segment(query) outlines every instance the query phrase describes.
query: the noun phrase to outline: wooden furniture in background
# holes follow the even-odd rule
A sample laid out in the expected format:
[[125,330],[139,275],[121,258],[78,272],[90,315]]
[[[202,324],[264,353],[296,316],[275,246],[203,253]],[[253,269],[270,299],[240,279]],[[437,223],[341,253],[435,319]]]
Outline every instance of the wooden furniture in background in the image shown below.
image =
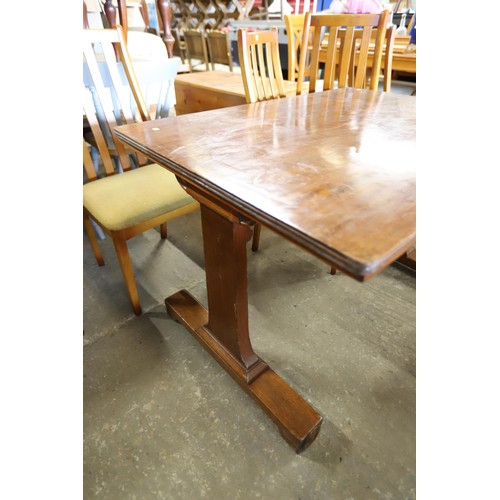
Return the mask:
[[[126,43],[128,32],[128,17],[127,13],[126,0],[117,0],[117,7],[114,6],[113,0],[105,0],[103,7],[108,23],[108,28],[113,28],[119,23],[123,30],[123,36]],[[117,11],[118,13],[118,19],[117,16]]]
[[[288,44],[288,81],[296,81],[299,74],[299,57],[302,50],[302,44],[305,16],[304,14],[292,14],[284,16],[286,28]],[[309,76],[307,70],[303,77]],[[305,47],[309,47],[310,43],[309,43]]]
[[392,68],[394,72],[395,71],[407,73],[416,74],[416,52],[409,52],[407,53],[394,53],[393,60],[393,64]]
[[[201,29],[186,29],[183,33],[186,49],[186,55],[191,73],[194,70],[209,71],[208,47],[205,32]],[[200,65],[202,69],[198,69]]]
[[[177,75],[175,80],[176,106],[176,114],[180,115],[240,105],[246,103],[246,96],[241,74],[234,72],[215,70]],[[296,83],[284,80],[286,96],[293,96],[296,92]]]
[[216,30],[206,30],[209,60],[213,70],[216,70],[216,64],[224,65],[228,66],[229,71],[233,71],[233,59],[231,53],[231,48],[228,31]]
[[[300,15],[286,15],[284,18],[286,26],[288,45],[288,80],[298,80],[300,54],[302,49],[305,14]],[[392,65],[393,53],[395,46],[395,35],[396,27],[392,25],[387,28],[384,49],[383,48],[384,87],[384,91],[390,91],[392,78]],[[328,34],[323,41],[320,49],[319,62],[324,64],[327,59]],[[371,68],[376,37],[377,29],[372,31],[368,61],[367,66]],[[355,30],[355,39],[360,40],[363,34],[361,30]],[[304,73],[305,78],[309,78],[309,66],[306,62]],[[312,36],[313,30],[310,30],[308,49],[312,48]],[[360,55],[355,54],[355,64]],[[339,38],[338,45],[341,43]],[[303,86],[303,91],[306,90]]]
[[202,29],[206,30],[221,29],[228,25],[229,21],[236,20],[247,19],[253,7],[253,0],[242,2],[239,0],[176,0],[170,3],[172,15],[170,24],[172,29],[177,29],[181,34],[187,29]]
[[245,94],[241,77],[239,73],[216,70],[212,71],[182,74],[177,76],[175,81],[176,103],[176,114],[181,115],[190,113],[210,110],[238,105],[246,103]]
[[[395,74],[400,72],[404,73],[408,73],[416,75],[416,51],[407,52],[407,48],[409,43],[409,37],[395,36],[396,26],[392,25],[387,29],[385,45],[383,52],[384,86],[384,91],[390,91],[392,81]],[[373,61],[373,49],[375,45],[374,33],[377,31],[374,30],[368,53],[367,67],[371,68]],[[320,51],[320,62],[325,62],[327,55],[326,45],[323,45]],[[357,62],[357,55],[354,60],[355,65]]]
[[[173,56],[173,48],[175,40],[172,34],[171,26],[172,20],[172,12],[170,0],[156,0],[156,15],[159,28],[158,32],[152,28],[146,2],[145,0],[141,0],[137,5],[144,24],[144,31],[160,35],[165,44],[170,58]],[[129,26],[126,0],[116,0],[116,8],[112,0],[104,0],[103,9],[107,25],[104,27],[112,28],[119,23],[122,27],[124,36],[126,41],[128,36]]]
[[[84,225],[98,265],[105,265],[92,224],[91,219],[108,235],[112,238],[134,313],[141,314],[141,306],[126,241],[139,234],[156,226],[161,227],[161,238],[167,238],[167,221],[197,209],[199,205],[180,186],[173,174],[156,164],[146,164],[144,156],[134,154],[131,159],[130,153],[115,135],[114,128],[120,124],[150,120],[150,111],[143,98],[126,46],[121,26],[114,29],[83,29],[84,50],[84,64],[89,71],[91,84],[83,85],[84,112],[101,157],[103,168],[102,177],[98,176],[85,141],[83,145],[83,160],[87,181],[83,187]],[[114,148],[114,153],[119,159],[119,165],[114,167],[109,148]],[[122,73],[125,73],[127,84],[123,82]],[[119,64],[116,59],[115,52],[119,55]],[[96,48],[101,49],[99,53],[94,52]]]
[[[158,21],[160,28],[160,33],[167,48],[168,53],[169,57],[173,57],[174,53],[174,46],[175,40],[172,31],[172,11],[171,4],[170,0],[157,0],[156,4],[158,16]],[[179,41],[179,49],[182,53],[183,48],[181,41]],[[185,60],[181,57],[183,64]]]
[[[301,93],[304,80],[307,61],[310,54],[309,79],[309,92],[315,92],[317,83],[319,79],[320,53],[324,36],[328,35],[322,90],[333,89],[335,81],[340,89],[346,87],[378,89],[382,63],[383,49],[389,15],[389,11],[384,11],[380,14],[350,14],[328,15],[324,14],[312,15],[306,12],[302,45],[307,46],[310,35],[310,29],[314,29],[311,52],[302,51],[300,59],[297,92]],[[371,67],[369,86],[366,82],[367,76],[367,64],[372,32],[377,27],[377,33],[373,50],[373,61]],[[353,64],[356,57],[358,64]]]
[[[416,197],[415,188],[415,98],[398,94],[347,88],[282,99],[276,99],[202,113],[118,127],[115,133],[126,143],[174,173],[192,196],[200,201],[206,270],[208,311],[185,290],[168,297],[165,302],[170,315],[183,324],[277,425],[284,438],[298,453],[310,445],[318,434],[322,421],[321,415],[258,356],[252,348],[248,323],[246,245],[251,236],[249,221],[255,220],[361,282],[375,276],[413,245],[415,238]],[[380,144],[390,143],[410,161],[402,162]]]
[[238,52],[242,78],[246,96],[248,103],[278,98],[279,97],[286,97],[284,83],[279,54],[278,34],[276,27],[270,30],[262,31],[250,31],[243,29],[238,29]]

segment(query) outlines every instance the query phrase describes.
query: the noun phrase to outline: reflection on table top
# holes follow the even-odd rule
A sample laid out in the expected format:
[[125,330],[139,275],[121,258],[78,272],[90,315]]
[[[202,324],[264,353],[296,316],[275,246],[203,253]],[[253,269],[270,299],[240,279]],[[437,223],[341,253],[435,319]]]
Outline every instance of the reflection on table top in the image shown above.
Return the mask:
[[415,240],[416,195],[415,190],[415,97],[361,90],[342,89],[180,116],[139,124],[118,127],[117,131],[120,138],[235,212],[258,221],[361,281],[375,275],[406,251]]

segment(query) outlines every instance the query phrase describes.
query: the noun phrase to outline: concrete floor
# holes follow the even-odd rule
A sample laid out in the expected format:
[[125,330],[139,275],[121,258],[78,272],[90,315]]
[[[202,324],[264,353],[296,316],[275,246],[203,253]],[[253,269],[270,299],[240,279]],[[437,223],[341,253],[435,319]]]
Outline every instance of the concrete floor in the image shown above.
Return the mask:
[[170,319],[163,304],[164,298],[184,287],[206,305],[200,218],[198,211],[169,223],[169,239],[162,242],[154,229],[129,242],[144,313],[136,318],[131,310],[110,240],[101,242],[106,266],[98,268],[84,235],[84,498],[123,499],[311,499],[413,499],[416,495],[416,463],[415,274],[395,265],[363,285],[342,274],[330,275],[328,266],[264,228],[259,252],[248,257],[250,330],[254,350],[323,416],[323,427],[315,442],[299,456],[283,439],[272,422],[182,326]]

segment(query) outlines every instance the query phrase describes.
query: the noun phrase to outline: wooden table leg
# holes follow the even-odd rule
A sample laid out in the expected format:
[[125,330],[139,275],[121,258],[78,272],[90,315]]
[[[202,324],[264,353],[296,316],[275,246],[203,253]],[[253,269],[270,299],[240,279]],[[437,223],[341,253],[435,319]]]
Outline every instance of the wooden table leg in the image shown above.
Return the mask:
[[246,258],[247,242],[253,234],[250,227],[233,217],[225,217],[201,204],[201,210],[208,298],[208,311],[185,290],[176,293],[165,300],[168,313],[187,328],[192,334],[247,393],[252,396],[275,423],[286,440],[298,453],[307,448],[318,435],[322,422],[322,417],[294,390],[284,381],[253,351],[249,337]]

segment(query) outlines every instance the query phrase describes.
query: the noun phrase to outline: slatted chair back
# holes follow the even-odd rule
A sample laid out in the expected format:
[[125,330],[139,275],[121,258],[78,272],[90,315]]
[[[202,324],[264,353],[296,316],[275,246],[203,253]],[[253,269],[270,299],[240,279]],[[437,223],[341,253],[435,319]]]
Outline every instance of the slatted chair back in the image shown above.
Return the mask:
[[245,91],[246,99],[248,103],[273,99],[280,97],[286,97],[283,77],[279,53],[278,32],[277,28],[273,28],[265,31],[248,31],[244,29],[239,29],[238,34],[238,51],[242,77]]
[[216,64],[228,65],[229,71],[233,71],[233,59],[231,53],[231,47],[228,32],[217,30],[208,30],[206,31],[209,59],[213,70],[216,70]]
[[[320,60],[320,51],[322,51],[324,63],[322,90],[333,89],[336,82],[339,88],[349,87],[378,90],[387,25],[390,15],[389,11],[384,11],[380,14],[320,14],[312,15],[306,12],[303,35],[303,42],[309,40],[312,31],[312,44],[310,53],[303,50],[300,58],[297,91],[299,95],[302,91],[308,59],[310,56],[309,92],[315,92],[319,80]],[[367,74],[369,51],[372,60],[369,78]],[[374,47],[372,43],[372,33],[377,29]]]
[[189,66],[191,72],[199,69],[198,66],[202,66],[201,70],[209,71],[209,63],[207,42],[206,35],[203,29],[187,29],[182,32],[186,47],[186,54]]
[[[383,87],[384,91],[388,92],[391,90],[392,80],[392,63],[396,40],[396,33],[397,25],[392,25],[386,28],[385,42],[384,42],[381,68],[383,68]],[[372,32],[369,48],[369,59],[371,56],[376,44],[378,29],[374,29]],[[353,81],[355,73],[354,72],[355,66],[351,59],[350,70],[350,76],[349,74],[350,81]],[[363,34],[361,30],[356,30],[355,35],[356,43],[359,44]],[[308,67],[305,71],[309,71]],[[369,74],[368,69],[366,74]]]

